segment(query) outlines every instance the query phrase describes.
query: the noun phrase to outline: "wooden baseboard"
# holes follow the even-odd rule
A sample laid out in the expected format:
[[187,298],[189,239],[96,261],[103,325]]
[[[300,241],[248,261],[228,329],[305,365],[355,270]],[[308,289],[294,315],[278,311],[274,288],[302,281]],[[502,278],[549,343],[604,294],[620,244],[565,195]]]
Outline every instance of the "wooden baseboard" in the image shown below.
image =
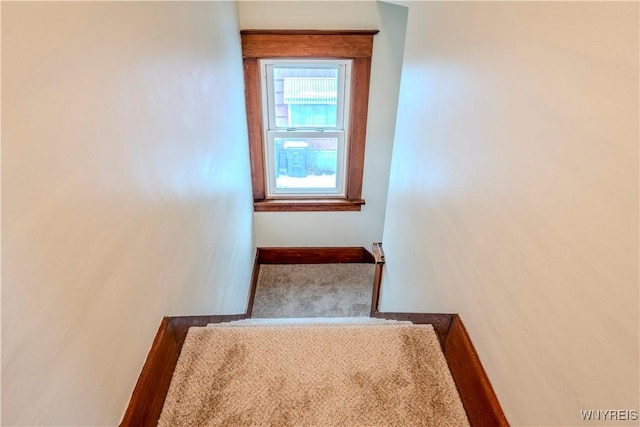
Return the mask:
[[381,287],[382,275],[384,264],[375,263],[375,266],[373,283],[371,304],[370,309],[370,317],[375,317],[378,312],[379,301],[380,287]]
[[164,317],[157,332],[152,345],[133,392],[120,427],[137,427],[156,426],[158,422],[176,365],[189,327],[194,326],[204,326],[210,323],[218,323],[246,318],[245,314],[239,315],[199,316]]
[[260,266],[260,248],[257,248],[253,267],[250,285],[248,300],[247,299],[246,317],[251,318],[252,314],[253,307],[259,274]]
[[149,426],[157,424],[177,361],[181,347],[177,345],[174,333],[171,327],[169,318],[164,317],[158,330],[133,392],[123,419],[120,425],[124,427],[135,426]]
[[444,353],[470,423],[472,427],[481,426],[500,426],[508,427],[509,425],[476,351],[459,315],[455,314],[452,318],[449,330],[444,347]]
[[363,247],[260,247],[259,252],[259,264],[311,264],[334,263],[375,263],[373,255]]

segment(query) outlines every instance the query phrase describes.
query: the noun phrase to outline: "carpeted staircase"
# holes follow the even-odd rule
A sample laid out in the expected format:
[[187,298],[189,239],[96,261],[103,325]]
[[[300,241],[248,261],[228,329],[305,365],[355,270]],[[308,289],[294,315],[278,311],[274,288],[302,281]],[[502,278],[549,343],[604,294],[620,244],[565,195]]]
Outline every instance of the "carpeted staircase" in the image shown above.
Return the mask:
[[415,325],[410,322],[355,317],[348,318],[268,319],[250,319],[190,328],[176,366],[158,425],[163,426],[235,426],[262,425],[285,426],[469,426],[468,421],[432,325]]
[[374,255],[363,248],[258,248],[246,312],[230,315],[204,315],[163,317],[121,423],[121,427],[160,426],[164,427],[255,426],[509,426],[459,314],[380,312],[377,305],[384,258],[380,244],[374,244]]

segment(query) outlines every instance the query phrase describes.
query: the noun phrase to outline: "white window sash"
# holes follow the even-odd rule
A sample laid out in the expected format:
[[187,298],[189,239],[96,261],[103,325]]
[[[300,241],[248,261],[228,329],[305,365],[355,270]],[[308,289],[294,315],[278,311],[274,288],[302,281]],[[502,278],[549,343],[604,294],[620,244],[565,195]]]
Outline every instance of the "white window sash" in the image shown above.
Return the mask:
[[296,128],[297,129],[322,129],[324,130],[335,129],[346,131],[348,126],[347,113],[349,110],[350,92],[347,88],[347,83],[350,82],[352,60],[342,60],[338,59],[334,60],[314,60],[310,59],[306,60],[282,59],[263,59],[259,61],[262,75],[263,91],[263,111],[267,111],[267,117],[265,117],[265,130],[272,130],[287,129],[287,127],[277,127],[275,115],[274,82],[273,73],[274,67],[283,66],[290,68],[327,68],[332,69],[337,68],[338,74],[337,121],[336,127],[317,127],[313,126]]
[[[348,144],[346,136],[348,132],[348,116],[350,101],[351,60],[275,59],[261,59],[260,63],[262,86],[264,141],[265,164],[267,193],[266,197],[271,199],[297,197],[346,197],[346,175]],[[311,126],[292,129],[284,126],[276,127],[275,106],[275,99],[273,69],[278,66],[309,68],[338,68],[337,115],[337,122],[336,127],[323,127]],[[332,189],[322,188],[277,188],[276,183],[275,146],[274,141],[278,138],[337,138],[337,148],[336,188]]]

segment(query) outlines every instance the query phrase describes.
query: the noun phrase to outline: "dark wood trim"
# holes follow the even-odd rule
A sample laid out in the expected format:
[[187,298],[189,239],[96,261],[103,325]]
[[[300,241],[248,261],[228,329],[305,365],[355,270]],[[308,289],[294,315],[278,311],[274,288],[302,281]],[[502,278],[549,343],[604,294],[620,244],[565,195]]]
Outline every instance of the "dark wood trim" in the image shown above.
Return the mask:
[[335,199],[271,199],[269,200],[254,201],[254,211],[259,212],[306,211],[360,211],[362,206],[366,202],[361,199],[357,200]]
[[252,177],[252,183],[254,200],[265,200],[265,195],[264,154],[262,144],[263,134],[262,111],[262,94],[260,88],[260,73],[258,59],[252,58],[243,60],[244,72],[245,96],[248,131],[250,162]]
[[380,289],[381,285],[383,268],[383,264],[376,263],[375,266],[373,283],[371,304],[370,311],[370,317],[376,317],[376,313],[378,313],[379,299]]
[[176,344],[175,336],[171,327],[169,318],[164,317],[157,332],[129,402],[126,412],[120,426],[146,426],[157,425],[169,387],[172,375],[176,365],[181,347]]
[[457,387],[471,426],[510,426],[506,418],[470,338],[459,315],[454,314],[444,346],[444,354]]
[[302,58],[350,58],[371,57],[373,37],[378,31],[356,32],[344,32],[306,31],[302,30],[290,31],[266,31],[254,30],[250,32],[241,30],[242,50],[243,58],[289,58],[293,57]]
[[347,170],[347,199],[357,199],[361,198],[362,192],[367,123],[370,80],[371,60],[371,56],[354,59],[352,67],[351,109],[349,123],[349,149],[348,158],[349,166]]
[[135,427],[156,426],[158,422],[176,365],[189,327],[194,326],[204,326],[210,323],[218,323],[246,318],[245,314],[238,315],[196,316],[174,317],[163,317],[137,382],[120,426],[125,427]]
[[253,267],[250,287],[248,300],[247,302],[246,317],[249,318],[252,316],[252,312],[259,275],[260,265],[260,248],[257,248]]
[[335,263],[374,263],[373,255],[363,247],[261,247],[259,250],[259,264],[312,264]]
[[255,34],[266,35],[313,35],[317,34],[324,35],[374,35],[379,33],[379,30],[335,30],[301,29],[244,29],[239,32],[243,35]]

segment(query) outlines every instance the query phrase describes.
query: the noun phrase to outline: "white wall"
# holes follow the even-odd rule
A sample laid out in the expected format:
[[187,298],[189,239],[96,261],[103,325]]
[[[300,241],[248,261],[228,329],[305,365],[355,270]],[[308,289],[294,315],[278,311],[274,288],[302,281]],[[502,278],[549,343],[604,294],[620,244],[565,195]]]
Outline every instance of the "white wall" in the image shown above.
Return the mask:
[[[409,2],[409,17],[384,236],[387,262],[381,297],[381,309],[391,311],[460,312],[509,419],[513,425],[581,425],[580,409],[638,409],[639,394],[638,187],[638,74],[638,2],[605,2]],[[638,424],[614,420],[615,425]]]
[[240,25],[242,29],[379,29],[380,33],[374,37],[368,122],[364,171],[363,194],[366,203],[361,212],[262,212],[254,214],[257,246],[362,246],[369,248],[372,242],[381,240],[382,235],[387,193],[389,172],[401,69],[407,11],[406,7],[371,1],[298,1],[294,2],[242,1],[239,5]]
[[2,425],[116,425],[120,420],[162,316],[244,312],[253,259],[252,209],[237,7],[234,3],[206,2],[54,2],[2,2],[2,207],[2,410]]

